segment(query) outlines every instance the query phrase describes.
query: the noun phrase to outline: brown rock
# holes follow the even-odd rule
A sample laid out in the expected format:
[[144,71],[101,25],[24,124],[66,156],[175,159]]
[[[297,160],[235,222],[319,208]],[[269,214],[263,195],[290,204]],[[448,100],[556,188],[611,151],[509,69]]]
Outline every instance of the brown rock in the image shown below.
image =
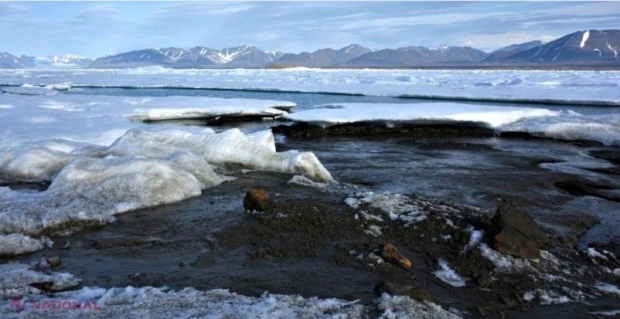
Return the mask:
[[398,251],[391,243],[387,243],[383,248],[381,253],[382,257],[388,261],[398,265],[404,269],[409,270],[412,265],[411,261],[400,253]]
[[546,235],[530,215],[522,211],[510,204],[501,204],[498,208],[496,213],[492,219],[488,231],[491,246],[500,252],[522,258],[540,258],[540,249],[547,241]]
[[47,258],[47,262],[50,267],[56,267],[60,265],[61,264],[61,260],[58,256],[54,256],[54,257]]
[[269,194],[266,190],[259,188],[255,188],[246,193],[244,201],[244,207],[246,211],[265,211],[269,210],[273,208],[274,204]]

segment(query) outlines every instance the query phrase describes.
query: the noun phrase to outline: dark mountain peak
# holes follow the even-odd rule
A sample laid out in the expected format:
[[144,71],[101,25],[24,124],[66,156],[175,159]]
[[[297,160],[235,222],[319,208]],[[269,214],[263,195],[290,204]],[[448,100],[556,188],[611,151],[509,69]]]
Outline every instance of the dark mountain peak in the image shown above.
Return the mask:
[[485,52],[469,47],[456,47],[444,46],[437,49],[432,49],[421,46],[408,46],[395,49],[385,49],[365,54],[357,58],[350,60],[347,64],[351,66],[393,67],[399,66],[406,67],[432,65],[469,64],[476,63],[485,58],[487,54]]
[[356,44],[352,44],[341,49],[337,50],[330,48],[324,48],[311,53],[307,52],[302,52],[298,54],[286,54],[279,58],[276,62],[280,64],[316,67],[339,66],[359,56],[372,51]]
[[586,30],[572,33],[559,38],[553,41],[513,54],[504,57],[491,62],[515,64],[546,63],[556,65],[618,65],[620,58],[617,53],[620,51],[620,30]]
[[538,47],[544,43],[538,40],[534,40],[536,41],[531,41],[523,43],[510,45],[496,50],[491,53],[487,58],[482,61],[485,63],[494,63],[500,61],[505,58],[519,53],[530,49]]
[[[272,65],[291,65],[311,67],[337,67],[341,66],[368,67],[470,66],[479,63],[490,65],[524,65],[533,64],[556,65],[609,65],[618,66],[620,62],[620,30],[592,30],[575,31],[548,43],[533,41],[507,46],[494,51],[490,54],[468,46],[455,46],[445,45],[435,48],[420,46],[405,46],[394,49],[371,50],[358,44],[351,44],[339,49],[324,48],[311,52],[302,52],[297,54],[278,52],[268,52],[247,44],[221,49],[199,46],[188,48],[169,47],[157,49],[145,49],[110,55],[95,60],[90,66],[96,68],[115,68],[138,67],[154,65],[176,68],[258,67],[264,67]],[[7,53],[0,53],[0,68],[34,67],[33,61],[40,58],[19,58]],[[66,59],[53,57],[53,61]]]
[[541,45],[545,43],[539,40],[533,40],[535,41],[531,41],[518,44],[513,44],[496,50],[490,53],[492,54],[510,52],[515,53],[521,51],[527,50]]
[[372,52],[372,50],[357,44],[351,44],[340,49],[341,52],[355,56],[360,56],[364,54]]
[[14,69],[29,68],[35,67],[35,65],[32,61],[21,58],[6,52],[0,52],[0,68],[10,69]]

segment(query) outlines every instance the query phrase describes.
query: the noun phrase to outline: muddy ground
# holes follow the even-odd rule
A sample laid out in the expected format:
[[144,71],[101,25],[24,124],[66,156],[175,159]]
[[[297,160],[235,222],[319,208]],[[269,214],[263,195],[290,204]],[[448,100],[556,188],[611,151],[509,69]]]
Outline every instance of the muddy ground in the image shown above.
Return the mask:
[[[588,246],[620,256],[616,236],[593,237],[579,248],[581,236],[601,223],[599,215],[564,207],[572,200],[590,196],[616,207],[617,199],[613,184],[591,181],[577,175],[546,169],[544,164],[562,162],[560,158],[545,156],[515,156],[497,148],[482,136],[478,140],[409,138],[392,140],[394,147],[416,153],[448,151],[483,156],[503,165],[501,169],[470,171],[471,186],[477,205],[455,198],[429,198],[414,191],[404,193],[410,200],[419,202],[427,218],[413,223],[391,219],[381,210],[366,206],[353,208],[344,203],[345,199],[361,192],[377,190],[380,182],[363,173],[353,174],[341,168],[342,155],[318,156],[340,183],[326,187],[312,187],[288,183],[292,176],[288,174],[243,171],[238,168],[227,168],[227,173],[237,179],[204,191],[201,196],[178,203],[119,215],[114,223],[68,236],[54,237],[55,247],[33,254],[0,260],[34,262],[54,256],[60,257],[62,263],[52,270],[72,273],[83,279],[82,285],[108,287],[129,286],[167,286],[175,290],[190,286],[200,289],[226,288],[245,295],[260,295],[266,291],[279,294],[299,294],[305,297],[340,298],[370,304],[381,293],[402,294],[457,309],[467,318],[578,318],[595,316],[592,312],[620,309],[620,295],[596,288],[599,282],[620,285],[620,275],[612,273],[620,264],[611,254],[605,261],[587,255]],[[498,204],[511,202],[534,216],[548,237],[542,260],[517,261],[517,269],[499,269],[477,248],[467,249],[472,230],[486,230]],[[244,212],[243,201],[246,191],[259,186],[269,191],[275,203],[273,211],[261,213]],[[376,257],[388,241],[413,262],[410,270]],[[465,279],[465,287],[453,287],[435,276],[440,260],[444,260]],[[331,141],[288,140],[286,144],[278,144],[280,151],[290,148],[317,150]],[[602,159],[618,160],[616,149],[600,148],[582,149]],[[437,176],[438,183],[454,178],[454,184],[464,183],[459,176]],[[618,173],[616,166],[597,172],[607,177]],[[367,231],[371,225],[381,226],[381,234],[376,237]],[[382,222],[361,217],[361,210],[381,218]],[[562,297],[568,298],[568,302],[556,303]]]

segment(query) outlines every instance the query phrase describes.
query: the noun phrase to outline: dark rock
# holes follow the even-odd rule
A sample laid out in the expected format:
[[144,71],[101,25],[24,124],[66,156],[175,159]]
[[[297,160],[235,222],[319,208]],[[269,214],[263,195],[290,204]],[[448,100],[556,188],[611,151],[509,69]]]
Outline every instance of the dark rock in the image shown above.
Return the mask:
[[412,264],[411,261],[400,253],[398,251],[391,243],[387,243],[383,248],[381,253],[382,257],[388,261],[397,265],[407,270],[411,268]]
[[499,206],[495,215],[492,219],[488,231],[491,246],[500,252],[522,258],[540,258],[540,248],[546,243],[547,239],[546,235],[530,215],[522,211],[510,204],[503,204]]
[[377,295],[381,295],[384,293],[386,293],[390,295],[394,295],[394,294],[397,289],[390,283],[385,281],[381,281],[377,283],[373,289],[373,290]]
[[533,138],[532,134],[528,132],[512,131],[509,131],[505,132],[500,132],[499,135],[500,137],[505,138],[510,138],[525,139],[529,139]]
[[55,257],[47,258],[47,262],[50,267],[56,267],[60,265],[61,263],[61,259],[57,256],[53,256]]
[[390,126],[377,122],[364,122],[349,124],[344,124],[329,126],[324,128],[314,125],[302,122],[291,125],[280,125],[271,128],[274,133],[282,134],[288,137],[307,139],[322,138],[330,136],[352,136],[368,138],[383,137],[406,137],[427,138],[450,137],[492,137],[495,133],[493,129],[470,123],[467,125],[427,125],[411,123],[399,123],[399,125]]
[[259,188],[254,188],[246,193],[244,201],[244,207],[246,211],[265,211],[269,210],[273,208],[274,204],[269,194],[266,190]]
[[33,283],[30,283],[29,286],[36,288],[42,291],[46,291],[47,292],[52,291],[54,284],[53,282],[37,282]]

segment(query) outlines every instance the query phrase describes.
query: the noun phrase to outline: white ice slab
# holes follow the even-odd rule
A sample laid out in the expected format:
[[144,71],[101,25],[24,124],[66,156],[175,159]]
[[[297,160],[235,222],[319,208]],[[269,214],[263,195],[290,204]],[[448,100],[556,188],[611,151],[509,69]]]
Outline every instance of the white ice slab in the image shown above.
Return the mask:
[[438,103],[406,103],[400,104],[378,103],[346,103],[323,105],[316,106],[312,109],[287,114],[283,117],[293,121],[309,123],[318,126],[325,127],[341,124],[363,123],[376,124],[388,126],[431,124],[462,124],[487,126],[495,129],[496,133],[505,132],[525,132],[533,135],[563,140],[589,140],[598,141],[606,145],[620,145],[620,113],[614,111],[607,114],[582,114],[570,110],[562,111],[554,111],[542,108],[499,106],[436,102]]
[[32,86],[27,84],[20,87],[5,87],[0,90],[4,93],[10,94],[27,95],[54,95],[58,94],[58,91],[51,89],[39,87]]
[[457,103],[427,103],[405,104],[371,103],[342,103],[316,106],[312,109],[285,115],[285,118],[296,121],[309,123],[325,127],[338,124],[368,122],[383,123],[388,126],[400,123],[422,124],[443,123],[479,123],[486,124],[491,127],[496,127],[517,121],[525,118],[545,116],[555,116],[559,113],[544,109],[520,107],[504,107],[484,105],[476,105]]

